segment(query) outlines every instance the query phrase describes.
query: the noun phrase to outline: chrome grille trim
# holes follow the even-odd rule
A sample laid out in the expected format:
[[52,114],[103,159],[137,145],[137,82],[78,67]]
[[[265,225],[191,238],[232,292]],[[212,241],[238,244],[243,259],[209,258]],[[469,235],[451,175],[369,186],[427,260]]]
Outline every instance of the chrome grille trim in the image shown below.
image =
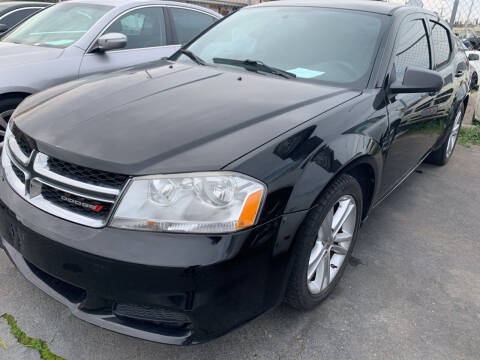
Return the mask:
[[[65,177],[50,170],[48,166],[49,157],[33,149],[28,158],[21,150],[12,134],[7,139],[7,145],[3,150],[1,161],[3,172],[8,183],[15,192],[25,200],[34,206],[48,213],[71,222],[94,228],[101,228],[107,225],[115,209],[121,194],[129,182],[128,176],[125,184],[116,189],[106,186],[93,185]],[[79,210],[76,212],[64,205],[63,200],[74,201],[69,196],[76,198],[73,210]],[[14,167],[18,168],[25,176],[24,184],[16,175]],[[48,197],[52,190],[65,193],[66,198],[55,194],[55,198]],[[91,206],[98,207],[104,207],[103,213],[97,210],[90,213]]]
[[120,189],[116,189],[107,187],[102,187],[81,182],[50,171],[48,164],[48,156],[42,153],[38,153],[35,158],[33,166],[34,171],[39,175],[51,180],[76,188],[81,189],[92,192],[105,195],[109,195],[115,197],[120,194]]
[[94,228],[100,228],[105,227],[106,221],[102,220],[93,219],[79,214],[59,207],[47,200],[41,195],[41,194],[37,196],[28,200],[31,204],[44,211],[53,215],[75,223],[76,223]]
[[59,186],[41,178],[36,177],[32,179],[32,182],[38,182],[42,184],[69,194],[73,195],[90,199],[90,200],[103,202],[113,204],[115,203],[115,200],[110,198],[103,198],[76,191],[65,187]]
[[2,155],[2,165],[5,176],[8,182],[15,192],[16,192],[23,197],[27,196],[26,191],[25,185],[21,181],[16,175],[13,169],[13,166],[16,166],[25,173],[26,178],[28,176],[20,165],[12,156],[10,152],[10,148],[8,147],[4,147]]
[[29,155],[31,156],[26,156],[18,144],[14,136],[10,136],[8,139],[7,144],[11,155],[13,155],[14,159],[21,163],[24,167],[26,167],[31,159],[32,154],[33,152]]

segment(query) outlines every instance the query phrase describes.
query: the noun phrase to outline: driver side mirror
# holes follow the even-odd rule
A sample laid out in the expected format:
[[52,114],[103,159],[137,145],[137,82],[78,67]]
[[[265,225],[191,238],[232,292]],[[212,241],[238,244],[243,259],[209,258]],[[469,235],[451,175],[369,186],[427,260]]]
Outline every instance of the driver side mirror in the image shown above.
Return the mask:
[[91,51],[94,52],[102,53],[106,51],[119,49],[124,48],[127,44],[127,36],[123,34],[119,33],[108,33],[99,37],[97,41],[97,45]]
[[480,60],[480,58],[479,54],[475,54],[471,53],[473,54],[469,54],[468,59],[470,61],[476,61]]
[[1,34],[7,31],[9,28],[8,26],[4,24],[0,24],[0,34]]
[[410,93],[437,92],[441,90],[444,84],[442,76],[438,72],[418,67],[408,67],[405,72],[403,81],[395,81],[390,85],[389,90],[390,94]]

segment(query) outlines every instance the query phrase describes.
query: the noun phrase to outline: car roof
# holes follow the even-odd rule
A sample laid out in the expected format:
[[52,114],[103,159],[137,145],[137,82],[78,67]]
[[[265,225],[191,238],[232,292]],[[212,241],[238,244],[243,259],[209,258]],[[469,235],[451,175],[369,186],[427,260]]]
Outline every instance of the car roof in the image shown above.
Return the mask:
[[0,4],[2,7],[7,6],[15,7],[32,6],[43,6],[45,7],[53,4],[54,3],[46,2],[24,1],[9,1],[7,2],[0,2]]
[[122,6],[131,4],[133,5],[146,3],[157,4],[174,4],[186,6],[190,6],[192,4],[171,1],[151,0],[153,1],[143,0],[69,0],[68,3],[87,3],[103,5],[116,6]]
[[[120,6],[125,5],[130,3],[135,4],[135,3],[144,2],[140,0],[69,0],[68,3],[85,3],[103,5],[116,6]],[[157,2],[162,3],[162,0]]]
[[[384,1],[366,0],[279,0],[281,1],[267,2],[251,6],[252,7],[264,7],[287,6],[295,6],[331,8],[358,10],[382,14],[391,15],[399,8],[406,8],[405,6],[397,3],[389,3]],[[420,8],[411,8],[416,10],[424,12],[424,10]]]

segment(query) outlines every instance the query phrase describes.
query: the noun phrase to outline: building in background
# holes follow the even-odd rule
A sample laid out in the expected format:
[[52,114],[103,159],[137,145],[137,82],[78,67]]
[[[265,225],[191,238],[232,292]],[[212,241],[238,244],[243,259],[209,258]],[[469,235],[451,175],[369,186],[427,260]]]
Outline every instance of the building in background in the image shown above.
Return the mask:
[[207,7],[220,13],[223,15],[227,15],[245,6],[250,5],[248,3],[255,4],[269,0],[249,0],[232,0],[179,0],[181,1],[199,5],[202,6]]

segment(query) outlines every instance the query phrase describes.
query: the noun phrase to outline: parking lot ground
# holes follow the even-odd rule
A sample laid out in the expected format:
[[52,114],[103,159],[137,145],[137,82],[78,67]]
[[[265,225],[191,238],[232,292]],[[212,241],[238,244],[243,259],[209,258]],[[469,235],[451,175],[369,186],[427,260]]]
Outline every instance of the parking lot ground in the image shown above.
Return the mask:
[[[44,339],[54,353],[70,360],[89,359],[169,359],[239,360],[244,359],[393,359],[478,360],[480,355],[480,149],[458,146],[450,163],[441,168],[423,164],[398,190],[373,212],[361,231],[361,235],[354,253],[355,258],[336,290],[319,308],[307,313],[300,313],[286,306],[280,306],[228,335],[206,344],[189,347],[174,347],[147,342],[106,331],[76,319],[62,306],[27,282],[10,263],[4,253],[0,251],[0,314],[6,312],[15,316],[21,328],[30,336]],[[9,350],[0,349],[0,360],[39,359],[38,354],[15,343],[3,321],[0,321],[0,339],[12,346]]]

